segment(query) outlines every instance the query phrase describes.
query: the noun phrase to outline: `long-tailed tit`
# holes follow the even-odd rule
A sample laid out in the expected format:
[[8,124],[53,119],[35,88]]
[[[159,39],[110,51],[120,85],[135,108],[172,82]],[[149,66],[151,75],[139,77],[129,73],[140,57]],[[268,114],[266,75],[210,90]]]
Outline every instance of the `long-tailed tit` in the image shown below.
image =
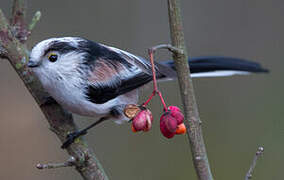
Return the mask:
[[[84,130],[72,134],[68,136],[68,140],[63,146],[63,148],[68,146],[77,137],[86,133],[87,130],[105,119],[112,119],[119,123],[130,120],[124,116],[123,111],[126,104],[136,104],[138,100],[138,89],[152,80],[151,66],[148,60],[119,49],[90,41],[79,37],[65,37],[61,38],[52,38],[40,42],[32,49],[28,65],[33,71],[39,79],[46,90],[58,103],[68,110],[74,113],[85,116],[90,116],[101,119]],[[258,63],[248,61],[234,58],[218,57],[200,57],[189,59],[190,70],[192,77],[202,77],[227,76],[237,74],[243,74],[267,72],[267,70],[262,68]],[[176,77],[173,61],[163,61],[155,64],[156,72],[158,80],[170,80]]]

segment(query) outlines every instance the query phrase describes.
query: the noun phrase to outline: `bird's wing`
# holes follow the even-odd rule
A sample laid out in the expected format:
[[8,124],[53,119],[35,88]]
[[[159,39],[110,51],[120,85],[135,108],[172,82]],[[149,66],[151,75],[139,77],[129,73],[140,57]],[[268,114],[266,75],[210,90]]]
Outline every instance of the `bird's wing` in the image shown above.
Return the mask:
[[[89,100],[94,103],[98,104],[102,104],[110,100],[115,98],[120,95],[124,94],[144,85],[152,80],[151,65],[145,60],[141,58],[121,50],[103,45],[94,43],[93,46],[98,46],[99,50],[97,49],[100,54],[90,55],[89,59],[90,57],[96,60],[89,60],[88,65],[90,67],[92,67],[90,73],[87,75],[89,84],[87,88],[86,95]],[[162,74],[157,72],[157,76],[160,77],[165,76]],[[95,53],[94,50],[93,48],[92,53]]]
[[[107,46],[103,45],[104,46],[110,50],[114,52],[115,52],[121,56],[128,62],[139,67],[143,72],[150,74],[152,74],[151,64],[150,61],[143,58],[139,56],[134,55],[128,52],[121,50],[117,48]],[[176,77],[176,72],[169,66],[161,63],[155,62],[154,61],[155,65],[156,74],[157,78],[169,77],[168,78],[172,77]]]

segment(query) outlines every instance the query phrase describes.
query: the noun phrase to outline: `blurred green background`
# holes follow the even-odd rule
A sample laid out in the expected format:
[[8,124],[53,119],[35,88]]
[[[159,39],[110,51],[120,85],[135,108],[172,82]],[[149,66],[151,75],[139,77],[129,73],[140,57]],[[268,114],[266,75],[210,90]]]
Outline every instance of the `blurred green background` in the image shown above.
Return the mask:
[[[258,163],[253,175],[253,179],[264,180],[270,179],[274,180],[283,179],[284,126],[283,117],[283,67],[284,27],[283,23],[284,11],[284,1],[274,0],[269,1],[261,0],[219,0],[215,1],[207,0],[196,1],[190,0],[181,3],[187,46],[191,56],[210,55],[223,55],[250,59],[261,63],[271,70],[270,74],[246,76],[238,76],[222,78],[211,78],[195,79],[194,84],[200,113],[203,124],[204,136],[213,173],[216,179],[243,179],[247,171],[258,146],[262,145],[265,149],[265,154]],[[170,42],[166,0],[133,0],[129,1],[123,0],[94,1],[56,0],[43,1],[29,0],[28,5],[28,19],[39,9],[42,13],[42,18],[36,27],[28,43],[30,48],[36,43],[47,38],[65,36],[79,36],[120,48],[141,56],[146,56],[147,48],[158,44]],[[64,151],[60,149],[60,142],[48,128],[48,124],[31,96],[7,61],[2,60],[0,66],[0,179],[39,179],[43,180],[80,179],[79,174],[72,168],[65,168],[49,170],[36,170],[35,165],[40,162],[64,162],[68,157]],[[127,179],[148,180],[161,179],[165,180],[176,179],[180,180],[191,179],[196,179],[188,142],[186,136],[177,136],[170,140],[163,138],[159,130],[159,118],[162,108],[157,99],[150,105],[155,118],[154,128],[148,133],[132,133],[129,124],[118,126],[112,122],[108,122],[92,130],[86,137],[87,141],[95,151],[110,179]],[[177,81],[159,84],[168,104],[181,106]],[[7,16],[10,12],[12,1],[8,0],[1,0],[0,7]],[[75,116],[76,120],[81,127],[85,126],[95,119]],[[160,60],[172,58],[167,51],[161,51],[156,57]],[[151,91],[151,87],[142,90],[141,99],[145,99]]]

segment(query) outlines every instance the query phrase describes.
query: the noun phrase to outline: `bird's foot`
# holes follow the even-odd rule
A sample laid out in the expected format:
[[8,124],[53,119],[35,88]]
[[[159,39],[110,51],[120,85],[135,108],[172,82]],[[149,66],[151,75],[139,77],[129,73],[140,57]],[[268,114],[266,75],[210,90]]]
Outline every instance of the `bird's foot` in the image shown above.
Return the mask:
[[76,131],[68,134],[66,140],[62,145],[61,147],[62,149],[66,149],[68,147],[79,137],[88,133],[87,132],[86,130],[82,130],[80,131]]
[[43,98],[43,102],[40,104],[40,108],[41,107],[45,105],[49,105],[56,104],[57,103],[55,99],[54,98],[50,96],[47,96]]

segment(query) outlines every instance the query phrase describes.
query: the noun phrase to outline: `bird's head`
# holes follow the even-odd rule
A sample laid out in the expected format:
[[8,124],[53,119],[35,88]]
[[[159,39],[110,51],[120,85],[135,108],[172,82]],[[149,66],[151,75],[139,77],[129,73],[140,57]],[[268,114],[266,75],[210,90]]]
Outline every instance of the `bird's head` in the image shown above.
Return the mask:
[[85,40],[81,38],[73,37],[64,37],[62,38],[53,38],[42,41],[35,45],[31,52],[29,61],[27,65],[34,71],[43,84],[47,83],[51,81],[75,77],[74,76],[75,73],[78,73],[78,68],[82,63],[84,56],[87,53],[84,51],[82,51],[82,44]]

